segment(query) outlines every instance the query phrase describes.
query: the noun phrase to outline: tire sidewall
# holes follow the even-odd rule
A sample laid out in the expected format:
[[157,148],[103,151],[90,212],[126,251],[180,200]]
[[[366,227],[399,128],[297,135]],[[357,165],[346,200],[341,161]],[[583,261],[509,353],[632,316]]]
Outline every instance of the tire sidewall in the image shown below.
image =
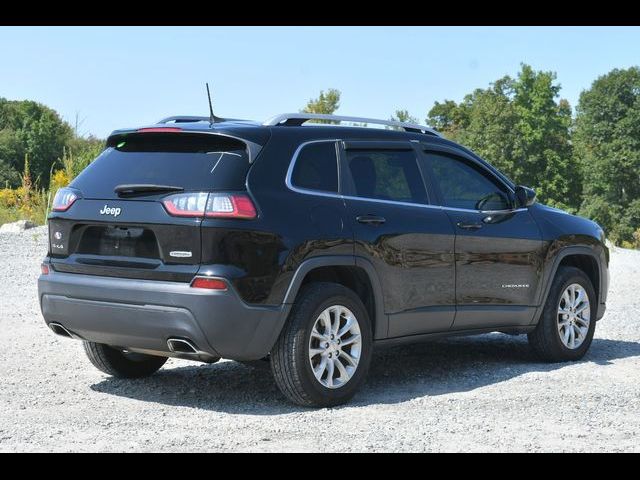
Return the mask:
[[166,357],[155,356],[143,354],[138,354],[140,359],[134,360],[127,357],[122,350],[108,345],[85,341],[83,343],[85,352],[94,366],[103,372],[118,378],[140,378],[150,376],[163,366],[168,361]]
[[[315,302],[312,311],[307,314],[302,326],[296,334],[296,361],[303,371],[300,380],[304,388],[312,397],[317,404],[327,406],[345,402],[354,395],[366,377],[370,362],[372,350],[372,336],[370,323],[366,309],[358,297],[349,290],[337,285],[328,295]],[[318,382],[313,372],[308,356],[308,351],[311,331],[320,313],[332,305],[341,305],[347,308],[354,314],[359,325],[362,339],[362,349],[360,359],[356,371],[349,381],[342,387],[334,389],[329,389]]]
[[[595,291],[588,277],[580,271],[574,268],[565,270],[557,279],[550,294],[548,302],[545,309],[545,316],[544,320],[547,324],[554,349],[564,358],[568,360],[576,360],[582,358],[589,348],[592,342],[595,330],[597,309],[597,300]],[[569,285],[576,283],[583,287],[588,296],[590,307],[590,322],[586,337],[582,344],[576,349],[571,349],[565,346],[562,341],[557,326],[557,312],[561,296]]]

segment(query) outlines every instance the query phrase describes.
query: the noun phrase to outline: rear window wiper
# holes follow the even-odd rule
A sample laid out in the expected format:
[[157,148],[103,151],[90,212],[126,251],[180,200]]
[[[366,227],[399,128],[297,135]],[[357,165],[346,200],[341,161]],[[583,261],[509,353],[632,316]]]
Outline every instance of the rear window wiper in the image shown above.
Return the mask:
[[150,193],[175,192],[184,191],[183,187],[167,185],[147,184],[121,184],[114,187],[114,192],[120,195],[132,195]]

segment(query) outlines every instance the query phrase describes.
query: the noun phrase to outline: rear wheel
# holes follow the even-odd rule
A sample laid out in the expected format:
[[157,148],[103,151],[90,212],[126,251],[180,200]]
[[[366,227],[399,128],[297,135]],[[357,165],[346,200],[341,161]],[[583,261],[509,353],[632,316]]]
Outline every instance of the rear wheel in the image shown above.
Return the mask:
[[577,360],[583,357],[590,346],[594,335],[596,320],[596,310],[597,302],[594,289],[588,276],[582,271],[573,267],[560,267],[553,282],[540,320],[535,330],[528,335],[529,342],[538,356],[544,360],[554,362]]
[[273,374],[279,388],[289,400],[303,406],[327,407],[345,403],[353,396],[365,379],[369,366],[372,347],[372,337],[370,321],[366,309],[357,295],[352,291],[340,285],[331,283],[314,283],[303,288],[294,305],[288,321],[270,357]]
[[108,345],[84,341],[84,349],[89,359],[94,366],[103,372],[112,376],[122,378],[138,378],[150,376],[163,366],[168,361],[166,357],[155,356],[131,352],[126,352]]

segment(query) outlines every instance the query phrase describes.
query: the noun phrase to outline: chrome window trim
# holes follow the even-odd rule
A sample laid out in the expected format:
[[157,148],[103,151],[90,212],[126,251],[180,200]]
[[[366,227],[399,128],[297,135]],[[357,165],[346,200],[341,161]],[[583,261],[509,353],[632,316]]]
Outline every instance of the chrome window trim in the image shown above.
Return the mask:
[[353,200],[387,204],[416,207],[434,209],[482,214],[496,214],[515,213],[528,210],[527,208],[523,208],[502,210],[487,210],[465,209],[432,204],[425,204],[388,200],[365,197],[359,197],[344,195],[340,195],[340,198],[347,200]]
[[525,207],[522,207],[514,209],[496,210],[482,210],[466,209],[451,207],[441,207],[445,210],[465,212],[468,212],[491,215],[492,214],[503,214],[523,212],[529,209]]
[[[338,142],[342,141],[339,139],[318,139],[304,142],[297,147],[293,155],[288,168],[285,182],[288,189],[297,193],[328,197],[332,198],[337,197],[341,197],[340,193],[340,162],[338,148]],[[306,146],[315,143],[335,143],[336,166],[338,177],[338,192],[334,193],[304,188],[293,185],[292,180],[292,176],[295,165],[300,153]]]
[[522,208],[503,210],[487,210],[465,209],[432,204],[424,204],[372,198],[366,197],[359,197],[315,190],[297,187],[292,184],[292,174],[298,157],[302,149],[309,144],[318,143],[328,143],[333,142],[336,146],[336,153],[338,173],[339,188],[340,190],[340,161],[338,149],[338,142],[344,141],[341,139],[318,139],[303,142],[296,148],[289,165],[286,176],[285,183],[288,189],[294,192],[306,195],[317,196],[347,200],[352,200],[395,205],[433,209],[485,214],[494,214],[515,213],[528,210],[528,208]]
[[389,200],[372,198],[368,197],[362,197],[343,195],[342,198],[346,200],[364,201],[369,202],[387,204],[403,206],[416,207],[432,209],[438,209],[440,210],[444,208],[440,205],[426,204]]

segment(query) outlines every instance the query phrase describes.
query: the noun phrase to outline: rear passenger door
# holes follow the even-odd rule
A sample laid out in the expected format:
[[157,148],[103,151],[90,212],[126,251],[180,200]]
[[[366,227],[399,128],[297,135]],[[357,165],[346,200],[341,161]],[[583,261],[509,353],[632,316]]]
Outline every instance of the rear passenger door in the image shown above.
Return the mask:
[[411,142],[346,141],[341,144],[341,167],[342,189],[354,235],[356,257],[364,257],[374,265],[382,286],[385,311],[389,316],[388,337],[394,337],[448,330],[453,322],[455,310],[454,233],[447,215],[438,207],[430,205],[428,192],[417,159],[417,152]]

